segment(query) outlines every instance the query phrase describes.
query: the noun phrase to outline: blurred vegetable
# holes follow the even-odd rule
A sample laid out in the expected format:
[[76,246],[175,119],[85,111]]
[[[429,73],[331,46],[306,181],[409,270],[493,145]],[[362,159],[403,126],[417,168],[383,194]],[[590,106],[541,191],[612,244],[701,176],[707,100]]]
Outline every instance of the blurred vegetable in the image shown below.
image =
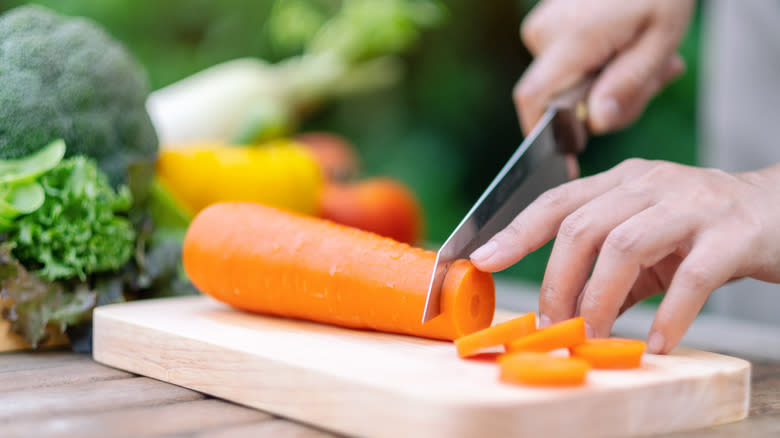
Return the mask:
[[280,140],[255,147],[240,147],[222,144],[191,144],[184,147],[164,148],[157,161],[158,180],[184,208],[195,213],[211,204],[222,201],[253,201],[306,214],[315,214],[317,203],[324,179],[318,164],[310,152],[300,145],[288,140]]
[[412,245],[418,244],[422,233],[422,213],[419,203],[413,193],[405,186],[399,182],[388,178],[374,178],[363,181],[345,184],[335,183],[327,184],[321,195],[319,208],[321,217],[342,224],[368,231]]
[[194,215],[193,211],[182,204],[171,192],[158,177],[153,182],[150,195],[149,206],[148,206],[150,214],[154,222],[155,226],[165,228],[182,229],[187,227]]
[[48,144],[37,151],[25,157],[13,159],[0,160],[0,184],[6,185],[33,180],[59,163],[65,155],[66,149],[65,142],[59,139]]
[[285,135],[296,128],[304,116],[326,100],[385,87],[396,82],[400,76],[401,62],[393,56],[408,48],[419,39],[420,30],[437,24],[443,10],[439,4],[431,0],[344,0],[326,21],[317,11],[316,7],[303,0],[276,0],[268,26],[272,39],[283,46],[301,45],[302,52],[273,65],[254,58],[239,59],[216,65],[155,92],[148,98],[147,107],[164,145],[195,141],[219,141],[235,143],[255,143]]
[[94,160],[79,156],[63,160],[66,150],[64,141],[58,140],[24,158],[0,161],[0,192],[15,194],[3,208],[5,229],[0,246],[0,300],[3,318],[11,322],[11,329],[34,347],[45,341],[51,334],[61,334],[71,327],[90,320],[91,310],[98,301],[105,300],[92,285],[96,276],[117,272],[127,264],[136,249],[135,232],[127,214],[133,202],[128,187],[120,186],[118,192],[113,189],[106,174],[101,171]]
[[85,155],[95,158],[114,186],[124,181],[128,166],[135,161],[151,161],[157,148],[157,137],[144,105],[148,91],[148,86],[142,69],[122,45],[94,23],[83,18],[66,18],[40,6],[23,6],[0,16],[0,66],[0,84],[0,118],[3,122],[0,132],[0,158],[15,158],[27,156],[49,142],[62,137],[69,146],[67,155]]
[[[333,53],[343,59],[354,62],[371,58],[382,54],[403,52],[420,38],[421,29],[431,28],[441,23],[444,12],[442,5],[435,1],[423,0],[343,0],[339,11],[320,28],[306,46],[308,53]],[[276,0],[284,3],[290,0]]]
[[13,220],[20,215],[32,213],[43,205],[45,195],[43,189],[39,183],[35,181],[38,176],[56,166],[62,159],[65,153],[65,143],[61,140],[56,140],[29,156],[16,159],[0,160],[0,232],[8,231],[14,228]]
[[0,304],[5,300],[6,307],[1,306],[3,318],[11,322],[11,330],[15,333],[23,335],[26,341],[35,347],[44,342],[54,333],[63,334],[67,327],[89,319],[91,310],[96,301],[96,293],[88,288],[85,283],[77,282],[66,285],[55,282],[49,282],[26,270],[12,254],[13,243],[0,243]]
[[332,181],[340,181],[344,182],[357,178],[360,172],[360,162],[355,147],[346,139],[340,136],[326,132],[308,132],[294,137],[294,140],[306,146],[312,153],[320,165],[327,178]]

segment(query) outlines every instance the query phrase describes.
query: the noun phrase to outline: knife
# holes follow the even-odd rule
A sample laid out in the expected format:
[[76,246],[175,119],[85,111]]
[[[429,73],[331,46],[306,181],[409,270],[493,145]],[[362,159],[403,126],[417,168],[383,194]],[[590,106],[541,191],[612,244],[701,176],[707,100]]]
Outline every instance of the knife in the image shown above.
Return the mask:
[[460,258],[465,258],[504,228],[527,206],[542,193],[567,181],[572,177],[567,162],[567,155],[575,155],[583,149],[587,138],[586,122],[587,118],[586,98],[593,81],[591,77],[563,93],[550,102],[545,113],[462,220],[438,251],[427,293],[422,322],[426,322],[440,314],[440,301],[442,284],[451,263]]

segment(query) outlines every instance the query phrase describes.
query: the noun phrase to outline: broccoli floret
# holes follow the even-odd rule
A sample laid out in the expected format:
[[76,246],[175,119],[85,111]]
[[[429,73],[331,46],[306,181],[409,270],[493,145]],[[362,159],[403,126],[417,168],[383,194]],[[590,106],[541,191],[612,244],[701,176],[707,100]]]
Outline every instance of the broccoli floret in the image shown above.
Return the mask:
[[61,16],[41,6],[22,6],[0,15],[0,158],[16,158],[26,156],[57,138],[63,138],[68,146],[67,155],[85,155],[95,158],[114,186],[124,181],[130,164],[141,160],[149,162],[154,159],[158,145],[157,135],[145,108],[149,87],[144,71],[127,50],[96,24],[86,19]]

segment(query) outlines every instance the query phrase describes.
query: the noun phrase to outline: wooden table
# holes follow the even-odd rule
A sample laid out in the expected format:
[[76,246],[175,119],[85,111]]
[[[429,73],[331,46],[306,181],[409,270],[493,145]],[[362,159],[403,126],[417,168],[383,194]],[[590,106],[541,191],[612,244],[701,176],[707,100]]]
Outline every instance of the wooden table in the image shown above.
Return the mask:
[[[87,355],[77,355],[63,349],[32,353],[0,353],[0,436],[4,438],[21,437],[175,437],[325,437],[334,435],[309,426],[220,400],[183,388],[127,373],[98,364]],[[738,423],[667,435],[676,438],[713,437],[757,437],[780,436],[780,361],[754,361],[751,408],[749,418]]]

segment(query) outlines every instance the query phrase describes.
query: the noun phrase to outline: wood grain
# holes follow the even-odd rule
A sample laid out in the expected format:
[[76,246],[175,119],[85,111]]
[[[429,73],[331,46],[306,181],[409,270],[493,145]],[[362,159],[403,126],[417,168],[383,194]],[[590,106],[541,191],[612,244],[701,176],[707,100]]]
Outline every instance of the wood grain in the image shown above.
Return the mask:
[[79,384],[9,391],[0,393],[0,424],[11,420],[18,421],[30,419],[46,418],[54,415],[95,413],[112,409],[140,406],[162,405],[175,402],[203,399],[203,395],[185,388],[171,387],[165,383],[146,378],[135,377],[117,380],[97,381]]
[[237,438],[256,437],[293,438],[321,438],[336,437],[333,434],[281,419],[278,419],[270,421],[262,422],[200,432],[189,436],[195,438]]
[[350,330],[297,321],[252,315],[232,310],[203,296],[131,303],[103,307],[96,310],[94,356],[97,361],[336,431],[360,436],[467,436],[540,434],[548,438],[570,436],[575,429],[579,437],[625,436],[680,430],[744,419],[748,409],[750,364],[744,360],[683,348],[668,356],[646,355],[642,369],[623,371],[592,371],[585,387],[565,389],[533,388],[499,384],[495,364],[458,360],[451,344],[394,335]]
[[35,368],[20,370],[12,373],[8,372],[0,372],[0,390],[4,392],[70,385],[75,385],[108,380],[113,380],[132,377],[132,375],[126,372],[102,366],[92,361],[74,361],[70,363],[61,363],[57,368],[57,372],[53,373],[50,368]]
[[29,437],[32,430],[40,437],[57,438],[75,437],[84,438],[102,438],[108,436],[115,438],[132,438],[164,435],[191,436],[206,434],[233,428],[239,428],[246,424],[254,425],[273,419],[269,414],[217,400],[211,399],[159,405],[119,409],[99,414],[82,414],[40,418],[23,421],[15,421],[2,427],[3,438]]
[[75,363],[87,363],[92,361],[91,356],[74,354],[70,351],[66,350],[40,350],[33,352],[6,352],[0,353],[0,373],[10,373],[21,370],[25,370],[49,368],[56,368],[64,364],[69,365]]

